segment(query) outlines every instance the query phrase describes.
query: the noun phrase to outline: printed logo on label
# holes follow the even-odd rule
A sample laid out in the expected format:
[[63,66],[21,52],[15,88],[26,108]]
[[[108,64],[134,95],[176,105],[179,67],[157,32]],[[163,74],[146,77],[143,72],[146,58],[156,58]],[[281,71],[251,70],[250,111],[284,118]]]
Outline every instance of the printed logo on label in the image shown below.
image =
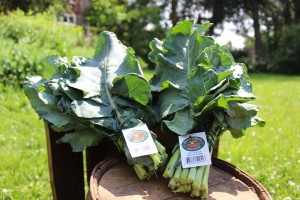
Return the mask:
[[187,138],[182,142],[182,145],[183,149],[187,150],[188,151],[196,151],[200,149],[205,145],[205,141],[200,137],[195,136],[191,136]]
[[142,130],[136,130],[134,131],[133,131],[127,135],[127,139],[131,142],[135,143],[139,143],[144,141],[147,140],[148,136],[148,133],[146,131]]

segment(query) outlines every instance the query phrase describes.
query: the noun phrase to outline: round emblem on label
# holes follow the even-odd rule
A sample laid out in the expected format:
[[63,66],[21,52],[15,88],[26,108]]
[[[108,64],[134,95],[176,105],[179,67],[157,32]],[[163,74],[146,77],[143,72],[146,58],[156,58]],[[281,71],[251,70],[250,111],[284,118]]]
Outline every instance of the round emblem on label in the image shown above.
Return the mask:
[[188,151],[196,151],[200,149],[205,145],[205,142],[201,137],[191,136],[187,138],[182,142],[182,145],[183,149],[187,150]]
[[146,131],[142,130],[137,130],[133,131],[127,135],[127,137],[129,141],[135,143],[139,143],[145,141],[148,137],[148,133]]

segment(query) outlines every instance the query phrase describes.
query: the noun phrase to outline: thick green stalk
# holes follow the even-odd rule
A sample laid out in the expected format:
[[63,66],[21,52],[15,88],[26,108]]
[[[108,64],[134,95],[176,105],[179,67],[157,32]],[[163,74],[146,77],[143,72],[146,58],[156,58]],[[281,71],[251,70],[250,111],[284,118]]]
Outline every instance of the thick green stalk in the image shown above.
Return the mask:
[[[192,189],[191,196],[194,197],[199,197],[201,193],[202,192],[198,189]],[[192,186],[192,188],[193,188],[193,187]]]
[[180,178],[180,183],[183,184],[187,184],[187,180],[189,171],[189,168],[184,168],[182,171]]
[[187,183],[193,183],[196,175],[197,169],[196,167],[191,167],[193,168],[190,168],[187,179]]
[[160,157],[159,157],[158,153],[153,153],[155,154],[151,154],[149,155],[153,162],[154,166],[154,170],[156,170],[161,163]]
[[186,184],[186,192],[190,192],[192,188],[191,184]]
[[156,146],[158,150],[158,155],[160,159],[160,162],[158,166],[159,167],[161,168],[158,170],[162,170],[165,166],[168,158],[168,154],[166,153],[166,149],[161,143],[156,140],[154,141]]
[[177,183],[180,182],[181,172],[182,174],[182,168],[180,163],[179,166],[177,168],[173,177]]
[[167,165],[167,166],[163,174],[163,177],[168,178],[172,178],[174,174],[174,173],[179,161],[180,161],[180,152],[179,148],[177,148],[171,158]]
[[204,165],[204,170],[201,182],[201,190],[207,190],[208,188],[208,181],[209,175],[210,165],[206,165],[205,167]]
[[179,147],[179,143],[176,143],[174,147],[173,146],[172,154],[172,156]]
[[204,170],[204,166],[199,166],[201,167],[197,167],[197,170],[196,175],[194,181],[192,185],[192,189],[195,190],[200,190],[201,188],[202,177],[203,175]]
[[177,184],[177,189],[172,192],[178,193],[177,192],[187,193],[185,192],[190,192],[191,190],[191,185],[189,184],[179,184],[178,186]]
[[173,190],[176,188],[177,184],[175,180],[176,179],[171,178],[169,182],[168,187],[169,187]]
[[208,198],[208,189],[201,191],[201,200],[207,200]]
[[133,167],[137,175],[140,180],[144,180],[147,179],[148,175],[148,174],[144,168],[145,167],[141,164],[134,164]]
[[163,160],[166,160],[168,158],[168,154],[166,153],[166,149],[165,148],[161,143],[156,140],[155,139],[155,144],[157,148],[159,153],[161,154]]

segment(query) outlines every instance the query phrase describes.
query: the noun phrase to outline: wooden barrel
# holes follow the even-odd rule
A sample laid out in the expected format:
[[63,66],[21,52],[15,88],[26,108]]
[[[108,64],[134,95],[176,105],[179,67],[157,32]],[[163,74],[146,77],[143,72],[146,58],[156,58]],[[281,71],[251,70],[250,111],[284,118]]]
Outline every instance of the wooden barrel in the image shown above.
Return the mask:
[[[159,175],[156,179],[154,176],[151,180],[144,181],[140,181],[131,167],[127,165],[124,157],[120,155],[116,155],[101,162],[95,167],[90,178],[90,188],[87,200],[140,200],[144,199],[155,200],[160,200],[164,199],[173,200],[178,200],[197,199],[191,197],[187,194],[179,193],[173,193],[169,187],[168,189],[168,180]],[[234,166],[226,162],[219,159],[213,158],[213,164],[211,168],[209,179],[209,199],[225,200],[246,200],[271,200],[272,198],[260,183],[246,173]]]

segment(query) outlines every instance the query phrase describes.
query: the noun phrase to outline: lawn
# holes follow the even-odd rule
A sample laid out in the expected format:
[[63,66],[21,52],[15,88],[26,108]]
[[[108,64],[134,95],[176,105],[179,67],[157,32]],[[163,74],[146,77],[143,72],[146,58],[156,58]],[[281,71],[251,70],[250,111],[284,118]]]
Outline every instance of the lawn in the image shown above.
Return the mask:
[[236,165],[250,174],[260,181],[275,199],[300,199],[300,120],[300,76],[287,76],[259,74],[254,74],[251,77],[253,83],[254,93],[257,97],[254,103],[260,106],[259,116],[267,122],[265,128],[252,128],[248,131],[246,136],[237,140],[231,138],[230,134],[224,135],[221,141],[220,152],[220,158],[228,161]]
[[49,178],[47,159],[47,154],[43,124],[39,119],[37,114],[32,109],[26,97],[21,91],[7,87],[8,88],[0,88],[0,89],[0,146],[1,158],[0,171],[0,200],[7,200],[14,199],[18,200],[25,199],[44,199],[42,200],[52,199]]
[[[252,128],[247,131],[246,136],[240,139],[232,139],[230,135],[225,133],[221,140],[219,153],[219,157],[234,164],[247,172],[260,181],[275,199],[300,199],[300,171],[299,167],[300,163],[300,89],[300,76],[267,75],[265,74],[253,74],[251,76],[254,86],[254,93],[257,97],[255,104],[262,106],[258,116],[264,119],[267,123],[264,128]],[[1,154],[0,175],[0,200],[18,199],[52,199],[47,160],[45,137],[43,124],[30,106],[28,101],[22,91],[6,87],[0,87],[0,150]],[[145,71],[147,77],[151,77],[151,72]]]

